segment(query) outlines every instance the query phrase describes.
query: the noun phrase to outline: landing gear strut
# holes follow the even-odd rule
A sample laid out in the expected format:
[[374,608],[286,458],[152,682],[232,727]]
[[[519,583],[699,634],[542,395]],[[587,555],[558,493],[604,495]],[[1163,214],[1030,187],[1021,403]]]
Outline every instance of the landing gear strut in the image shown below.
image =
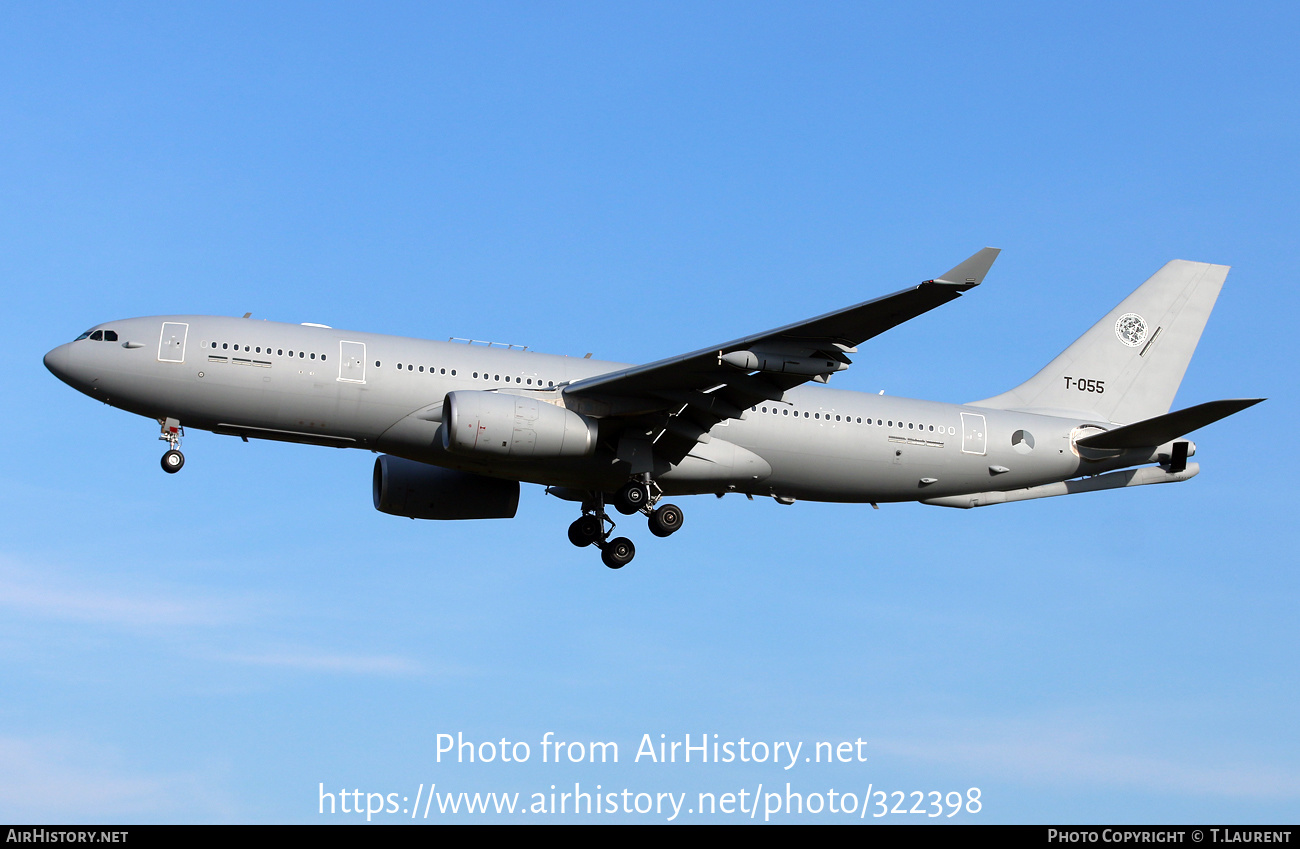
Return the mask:
[[179,449],[183,430],[178,420],[171,418],[159,420],[161,427],[160,441],[167,441],[170,447],[161,458],[161,466],[164,471],[170,474],[178,472],[183,466],[185,461],[184,456]]
[[652,494],[650,485],[646,481],[636,480],[631,480],[620,489],[614,496],[614,505],[619,512],[625,515],[631,515],[643,509],[652,502]]
[[603,518],[593,514],[585,514],[570,525],[568,532],[570,542],[578,547],[584,547],[602,541],[605,535]]
[[[635,545],[626,537],[608,538],[617,525],[608,517],[603,493],[593,493],[592,499],[583,503],[583,514],[569,526],[568,535],[570,542],[579,548],[594,545],[601,549],[602,562],[611,569],[620,569],[635,557]],[[626,516],[639,511],[647,515],[650,532],[658,537],[666,537],[680,529],[684,520],[683,510],[673,504],[664,504],[656,509],[655,505],[662,497],[662,491],[648,476],[632,480],[623,486],[612,498],[613,505]]]
[[632,542],[625,537],[620,537],[604,544],[602,548],[602,560],[606,566],[612,569],[619,569],[631,561],[635,555],[635,548]]
[[648,525],[651,533],[659,537],[666,537],[680,529],[684,520],[684,513],[676,504],[666,504],[649,513]]
[[584,513],[568,527],[568,535],[570,542],[579,548],[595,544],[601,551],[602,560],[610,569],[620,569],[632,560],[635,554],[635,545],[625,537],[620,537],[610,540],[609,535],[616,526],[605,511],[603,495],[597,494],[596,500],[583,504]]

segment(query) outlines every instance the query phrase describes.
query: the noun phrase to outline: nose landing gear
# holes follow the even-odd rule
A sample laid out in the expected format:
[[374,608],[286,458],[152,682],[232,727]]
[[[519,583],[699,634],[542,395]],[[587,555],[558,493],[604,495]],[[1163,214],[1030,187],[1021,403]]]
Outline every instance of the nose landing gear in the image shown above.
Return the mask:
[[161,466],[164,471],[170,474],[176,473],[183,467],[185,460],[179,448],[183,431],[178,420],[171,418],[160,419],[161,431],[160,440],[168,442],[170,447],[161,458]]
[[173,449],[165,452],[161,459],[161,466],[164,471],[170,474],[178,472],[183,466],[185,461],[182,453],[178,450]]

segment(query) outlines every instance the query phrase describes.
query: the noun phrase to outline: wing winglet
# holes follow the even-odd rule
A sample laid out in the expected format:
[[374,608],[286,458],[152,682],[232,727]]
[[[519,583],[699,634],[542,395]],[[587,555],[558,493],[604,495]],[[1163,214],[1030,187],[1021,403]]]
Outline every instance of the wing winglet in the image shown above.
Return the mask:
[[931,282],[955,285],[963,289],[969,289],[980,284],[990,269],[1000,253],[1000,249],[987,246]]

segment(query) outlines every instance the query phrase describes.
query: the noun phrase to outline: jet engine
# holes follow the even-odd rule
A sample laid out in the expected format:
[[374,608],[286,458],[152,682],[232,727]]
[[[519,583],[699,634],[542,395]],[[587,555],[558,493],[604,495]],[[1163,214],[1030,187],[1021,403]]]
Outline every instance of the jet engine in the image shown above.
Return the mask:
[[373,501],[376,509],[388,514],[412,518],[442,520],[469,519],[513,518],[517,511],[520,489],[518,481],[502,480],[435,466],[382,454],[376,461],[373,476]]
[[447,393],[444,402],[441,431],[444,450],[464,455],[486,455],[521,459],[589,456],[596,448],[597,427],[595,422],[565,408],[524,396],[472,390]]

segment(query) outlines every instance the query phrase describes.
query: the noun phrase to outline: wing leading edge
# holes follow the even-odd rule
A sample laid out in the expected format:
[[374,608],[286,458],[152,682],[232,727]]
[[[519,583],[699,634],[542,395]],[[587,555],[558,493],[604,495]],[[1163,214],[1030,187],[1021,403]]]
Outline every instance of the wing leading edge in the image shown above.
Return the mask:
[[780,399],[787,390],[811,380],[826,381],[832,373],[848,368],[859,344],[954,299],[981,283],[1000,251],[986,247],[947,272],[911,288],[796,323],[682,355],[575,382],[563,390],[567,406],[596,417],[622,417],[635,436],[653,442],[656,454],[676,463],[698,442],[708,442],[707,431],[723,419],[742,418],[746,409],[761,401]]

